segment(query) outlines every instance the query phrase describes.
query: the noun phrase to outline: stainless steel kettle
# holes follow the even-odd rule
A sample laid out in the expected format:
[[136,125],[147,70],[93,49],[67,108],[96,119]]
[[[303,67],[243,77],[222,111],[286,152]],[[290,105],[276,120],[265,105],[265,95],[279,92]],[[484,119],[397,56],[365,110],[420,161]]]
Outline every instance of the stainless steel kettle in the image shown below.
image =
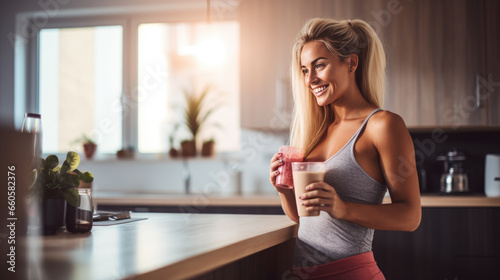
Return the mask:
[[437,157],[436,160],[444,162],[444,172],[441,176],[441,181],[440,192],[444,194],[458,194],[470,192],[469,191],[468,175],[464,172],[463,167],[463,163],[466,159],[466,156],[461,152],[455,149],[453,149],[445,154]]

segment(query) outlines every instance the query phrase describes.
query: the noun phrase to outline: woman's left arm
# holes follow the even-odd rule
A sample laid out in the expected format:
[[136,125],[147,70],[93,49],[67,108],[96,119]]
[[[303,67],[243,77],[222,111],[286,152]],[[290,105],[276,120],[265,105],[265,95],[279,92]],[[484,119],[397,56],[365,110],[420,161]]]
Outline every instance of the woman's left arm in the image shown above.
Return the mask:
[[378,151],[381,168],[387,184],[392,203],[376,205],[347,202],[342,201],[333,188],[325,183],[315,183],[310,185],[310,192],[306,193],[304,202],[308,210],[318,209],[329,213],[333,218],[345,220],[370,228],[384,230],[413,231],[419,226],[421,218],[421,212],[420,195],[418,183],[418,176],[416,171],[415,156],[412,140],[402,118],[389,112],[383,118],[371,123],[375,126],[370,130],[377,133],[370,133],[374,146]]

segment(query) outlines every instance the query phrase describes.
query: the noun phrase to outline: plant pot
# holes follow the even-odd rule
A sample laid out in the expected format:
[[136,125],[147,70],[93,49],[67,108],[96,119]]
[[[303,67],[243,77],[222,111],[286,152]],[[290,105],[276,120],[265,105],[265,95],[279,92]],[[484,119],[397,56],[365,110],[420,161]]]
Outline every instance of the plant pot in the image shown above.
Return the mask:
[[171,147],[173,148],[170,148],[169,152],[169,156],[172,158],[176,158],[178,156],[178,152],[175,148]]
[[196,156],[196,142],[193,140],[187,140],[189,141],[185,141],[181,142],[182,154],[183,157],[192,157]]
[[85,143],[83,144],[84,152],[86,159],[92,159],[96,151],[97,147],[97,145],[93,143]]
[[211,157],[215,155],[215,142],[213,141],[208,141],[203,143],[202,148],[201,155],[204,157]]
[[42,201],[42,231],[43,235],[52,235],[56,234],[57,230],[65,225],[66,201],[64,198],[44,198]]

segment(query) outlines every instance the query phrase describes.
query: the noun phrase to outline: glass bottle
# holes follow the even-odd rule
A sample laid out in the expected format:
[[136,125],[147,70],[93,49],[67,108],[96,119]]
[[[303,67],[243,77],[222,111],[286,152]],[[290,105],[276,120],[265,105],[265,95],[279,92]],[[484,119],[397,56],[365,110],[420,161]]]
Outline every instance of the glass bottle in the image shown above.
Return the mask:
[[41,115],[34,113],[26,113],[21,130],[21,132],[26,133],[32,133],[34,136],[34,140],[33,145],[34,149],[33,160],[33,164],[38,163],[42,155],[42,132]]
[[79,196],[80,203],[78,207],[71,206],[70,204],[67,205],[66,220],[66,227],[69,232],[76,233],[84,233],[88,232],[92,229],[93,223],[93,211],[92,190],[89,184],[81,183],[79,187],[77,188]]
[[[29,143],[33,148],[33,153],[31,156],[31,160],[30,167],[33,171],[32,179],[35,180],[38,172],[40,161],[42,157],[42,130],[41,115],[34,113],[25,113],[23,124],[21,130],[22,133],[27,133],[32,134],[33,143]],[[28,187],[29,194],[26,199],[27,220],[28,226],[27,230],[30,235],[36,235],[40,234],[41,226],[42,222],[41,205],[38,194]]]

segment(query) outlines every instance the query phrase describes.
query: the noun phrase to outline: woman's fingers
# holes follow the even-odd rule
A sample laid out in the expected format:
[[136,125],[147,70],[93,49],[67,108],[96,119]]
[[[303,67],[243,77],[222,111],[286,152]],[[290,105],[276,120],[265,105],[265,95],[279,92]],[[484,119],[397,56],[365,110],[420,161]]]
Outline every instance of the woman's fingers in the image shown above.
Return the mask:
[[316,197],[316,198],[307,199],[303,199],[301,203],[304,207],[305,206],[307,211],[325,211],[329,213],[332,211],[333,207],[334,201],[333,197],[324,198],[320,198]]
[[282,157],[282,153],[277,153],[272,156],[274,157],[272,157],[270,162],[272,163],[278,160]]
[[271,163],[271,170],[275,170],[276,169],[280,166],[282,165],[282,161],[278,160]]
[[346,215],[346,205],[340,198],[333,187],[325,183],[321,182],[319,183],[314,183],[308,186],[308,190],[300,197],[302,205],[306,206],[306,211],[311,211],[318,210],[327,212],[330,216],[336,219],[340,219]]
[[321,210],[329,212],[332,208],[334,203],[336,194],[333,188],[327,184],[322,182],[318,182],[320,183],[315,183],[311,184],[306,188],[306,192],[300,196],[301,204],[305,206],[307,211]]
[[270,178],[274,181],[274,180],[279,174],[279,170],[274,170],[276,171],[272,171],[270,174]]
[[331,199],[327,198],[314,198],[312,199],[308,199],[304,200],[303,199],[301,204],[307,207],[308,206],[331,206],[333,202]]
[[273,171],[279,167],[283,162],[281,158],[281,153],[276,153],[272,158],[270,163],[271,171]]
[[330,197],[330,195],[329,194],[334,192],[333,188],[327,184],[322,182],[317,182],[319,183],[313,183],[307,186],[306,188],[306,192],[299,198],[304,199],[305,199],[317,197]]
[[272,157],[270,167],[270,181],[275,187],[276,179],[276,178],[279,174],[279,172],[278,167],[282,165],[283,163],[282,158],[281,160],[282,155],[281,153],[277,153]]

